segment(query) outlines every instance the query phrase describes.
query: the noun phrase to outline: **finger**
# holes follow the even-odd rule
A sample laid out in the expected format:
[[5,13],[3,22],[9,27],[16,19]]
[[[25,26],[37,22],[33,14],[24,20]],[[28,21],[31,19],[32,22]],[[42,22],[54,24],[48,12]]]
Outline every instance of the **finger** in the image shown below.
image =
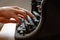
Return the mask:
[[16,20],[10,20],[3,17],[0,17],[0,23],[17,23]]
[[[25,9],[22,8],[19,8],[20,10],[25,11],[26,15],[29,15],[30,17],[35,18],[35,16],[30,12]],[[26,16],[26,17],[28,17]],[[27,18],[26,19],[27,19]]]
[[17,22],[18,23],[21,25],[22,21],[21,23],[21,19],[20,17],[19,19],[17,15],[13,15],[13,17]]
[[20,17],[24,19],[25,19],[23,15],[18,14],[18,17]]
[[27,15],[28,15],[33,18],[35,18],[35,17],[31,12],[25,11]]
[[28,18],[26,12],[22,10],[14,9],[12,10],[15,11],[16,15],[17,14],[23,15],[26,20],[28,20]]
[[4,6],[8,8],[20,9],[20,7],[16,6]]
[[15,9],[23,10],[27,10],[18,6],[9,6]]
[[20,8],[18,9],[25,11],[27,15],[28,15],[33,18],[35,18],[35,17],[32,13],[25,9],[17,7]]
[[15,9],[20,9],[20,7],[16,6],[9,6]]

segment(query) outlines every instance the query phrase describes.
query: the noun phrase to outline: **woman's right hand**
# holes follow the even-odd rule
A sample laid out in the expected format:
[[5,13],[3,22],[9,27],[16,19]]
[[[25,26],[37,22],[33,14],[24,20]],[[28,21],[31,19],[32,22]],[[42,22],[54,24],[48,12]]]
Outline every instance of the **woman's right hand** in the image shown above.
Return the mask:
[[[33,14],[24,9],[17,6],[8,6],[4,7],[0,7],[0,23],[19,23],[21,26],[22,21],[21,23],[21,18],[23,18],[28,21],[27,15],[33,18],[35,17]],[[10,18],[14,18],[16,20],[10,20]]]

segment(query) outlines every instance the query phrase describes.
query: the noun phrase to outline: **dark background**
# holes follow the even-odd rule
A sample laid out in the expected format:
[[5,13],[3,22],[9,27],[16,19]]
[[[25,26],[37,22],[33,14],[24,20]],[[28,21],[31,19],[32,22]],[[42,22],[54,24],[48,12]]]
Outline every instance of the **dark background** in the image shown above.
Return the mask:
[[[45,7],[42,7],[46,9],[45,10],[45,11],[44,11],[43,10],[43,15],[44,19],[41,30],[39,30],[40,32],[39,31],[36,38],[40,40],[40,39],[45,40],[53,40],[51,39],[56,40],[60,39],[60,1],[58,0],[46,0],[46,1],[45,5],[46,3]],[[46,12],[44,15],[44,12],[46,11]]]

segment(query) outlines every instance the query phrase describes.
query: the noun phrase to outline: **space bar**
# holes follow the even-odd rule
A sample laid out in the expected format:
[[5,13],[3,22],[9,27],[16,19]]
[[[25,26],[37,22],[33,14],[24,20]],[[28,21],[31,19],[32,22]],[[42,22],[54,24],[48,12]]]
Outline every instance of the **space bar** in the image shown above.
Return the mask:
[[7,40],[15,40],[14,35],[15,37],[15,34],[16,24],[12,23],[7,23],[9,24],[4,24],[4,25],[0,32],[0,37],[5,37],[9,39]]

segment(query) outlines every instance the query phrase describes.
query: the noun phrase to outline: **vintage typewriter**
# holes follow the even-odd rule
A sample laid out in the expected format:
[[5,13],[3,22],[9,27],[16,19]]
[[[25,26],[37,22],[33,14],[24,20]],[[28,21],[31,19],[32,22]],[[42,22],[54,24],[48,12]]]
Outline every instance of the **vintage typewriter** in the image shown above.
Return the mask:
[[34,14],[32,15],[35,15],[36,19],[35,17],[34,19],[28,16],[28,23],[26,20],[22,19],[22,25],[19,25],[17,24],[15,37],[18,38],[24,38],[28,37],[33,34],[36,33],[34,32],[38,30],[39,27],[40,29],[40,26],[42,18],[42,8],[41,10],[42,4],[42,0],[32,0],[32,5],[31,3],[32,7],[32,10],[30,11]]
[[[42,21],[42,0],[32,0],[31,6],[32,8],[31,8],[32,10],[31,11],[33,13],[33,15],[35,15],[36,18],[32,18],[28,16],[28,22],[25,20],[24,19],[21,19],[22,22],[22,25],[14,24],[13,23],[12,24],[4,24],[3,27],[1,28],[1,31],[3,31],[3,32],[1,32],[0,35],[1,33],[4,33],[4,28],[5,28],[5,26],[7,26],[6,28],[7,28],[8,30],[5,31],[5,33],[8,32],[7,34],[8,34],[8,37],[10,34],[11,40],[14,40],[14,39],[11,39],[15,37],[17,40],[18,38],[26,38],[29,37],[35,33],[36,33],[37,30],[40,28],[41,22]],[[10,26],[10,29],[8,29],[8,26]],[[10,30],[11,32],[8,32],[8,30]],[[15,26],[13,27],[13,26]],[[13,36],[15,36],[13,37]]]

